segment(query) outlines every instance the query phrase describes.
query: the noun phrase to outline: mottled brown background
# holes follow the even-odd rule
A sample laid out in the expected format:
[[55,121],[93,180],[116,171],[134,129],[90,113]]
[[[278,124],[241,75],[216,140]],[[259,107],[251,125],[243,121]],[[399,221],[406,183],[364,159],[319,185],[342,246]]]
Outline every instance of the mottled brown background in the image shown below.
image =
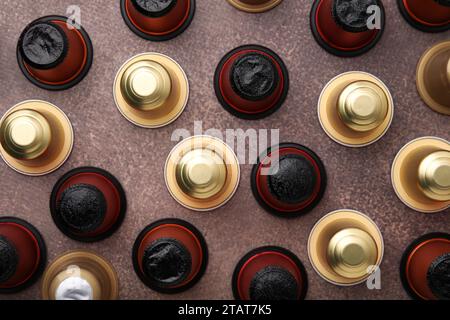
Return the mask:
[[[34,178],[19,175],[0,162],[0,215],[11,215],[26,219],[39,228],[46,240],[49,251],[49,262],[68,249],[89,248],[107,257],[117,269],[120,279],[120,297],[124,299],[232,299],[231,276],[235,265],[242,255],[254,247],[271,244],[283,246],[295,252],[303,262],[309,275],[308,299],[408,299],[399,280],[398,266],[403,249],[414,238],[431,231],[450,231],[449,212],[429,215],[414,212],[403,205],[396,197],[390,183],[390,165],[397,151],[409,140],[425,135],[434,135],[450,139],[449,118],[433,112],[421,102],[415,88],[415,66],[422,52],[436,42],[448,38],[449,34],[424,34],[410,27],[401,17],[394,0],[384,0],[387,11],[387,29],[381,41],[374,50],[361,57],[350,59],[337,58],[326,53],[314,41],[309,28],[310,0],[287,0],[274,10],[264,14],[252,15],[238,11],[223,0],[197,0],[197,12],[191,27],[178,38],[164,43],[152,43],[139,38],[128,29],[122,19],[118,1],[69,0],[65,1],[40,0],[10,1],[2,0],[0,12],[0,114],[24,99],[46,99],[62,108],[73,122],[76,138],[73,154],[62,168],[49,176]],[[193,129],[194,120],[202,120],[205,128],[281,128],[281,140],[301,143],[314,149],[321,157],[327,167],[329,182],[324,199],[313,212],[296,220],[284,220],[271,216],[259,208],[251,193],[249,178],[251,165],[243,165],[241,184],[236,195],[228,205],[211,213],[196,213],[183,208],[171,198],[164,183],[163,168],[166,157],[175,143],[169,140],[175,128]],[[340,288],[323,281],[312,269],[307,256],[307,237],[314,223],[326,213],[339,208],[352,208],[368,214],[380,227],[385,239],[385,257],[382,267],[382,291],[368,291],[364,285],[348,288]],[[82,24],[91,36],[95,50],[94,64],[87,78],[76,87],[64,92],[47,92],[32,85],[22,75],[16,62],[15,47],[20,33],[26,24],[39,17],[51,14],[65,14],[67,5],[78,4],[82,11]],[[329,79],[342,72],[352,70],[368,71],[382,78],[391,89],[396,103],[396,113],[392,127],[383,139],[368,148],[350,149],[332,142],[321,129],[316,114],[316,105],[321,89]],[[122,183],[127,193],[129,207],[124,224],[115,235],[103,242],[88,245],[69,240],[54,225],[50,216],[48,202],[52,186],[62,174],[76,166],[99,166],[112,172]],[[191,84],[191,95],[187,109],[178,121],[164,129],[148,130],[135,127],[121,116],[113,102],[112,85],[116,71],[126,59],[144,51],[157,51],[173,57],[185,68]],[[185,293],[173,296],[159,295],[144,286],[133,272],[130,255],[132,244],[142,228],[154,220],[168,217],[177,217],[190,221],[204,233],[210,252],[210,261],[206,274],[196,286]],[[212,80],[216,65],[222,56],[232,48],[247,43],[261,44],[276,50],[288,66],[291,78],[291,89],[286,103],[280,111],[265,120],[253,122],[237,119],[222,109],[215,97]],[[20,294],[0,297],[18,299],[40,299],[39,283]]]

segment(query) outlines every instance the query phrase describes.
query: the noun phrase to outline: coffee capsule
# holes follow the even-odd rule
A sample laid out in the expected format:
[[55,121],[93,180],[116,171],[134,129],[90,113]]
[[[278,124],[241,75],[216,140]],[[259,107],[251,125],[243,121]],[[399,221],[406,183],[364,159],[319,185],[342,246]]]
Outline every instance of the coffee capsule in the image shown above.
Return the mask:
[[254,13],[260,13],[268,11],[274,8],[279,5],[282,1],[283,0],[228,0],[229,3],[236,8],[245,12]]
[[354,57],[365,53],[374,47],[380,40],[384,31],[385,25],[385,10],[381,0],[314,0],[310,16],[310,23],[312,32],[316,40],[320,46],[330,53],[342,57]]
[[405,251],[401,260],[400,271],[402,283],[406,291],[413,299],[424,300],[450,300],[450,234],[446,233],[431,233],[422,236],[412,242]]
[[213,210],[222,206],[230,200],[236,191],[239,184],[240,176],[240,169],[237,157],[231,148],[221,140],[210,136],[193,136],[182,141],[171,151],[166,162],[165,169],[165,179],[167,187],[170,193],[175,200],[188,209],[199,211],[206,211]]
[[393,187],[397,195],[403,203],[412,209],[420,212],[429,213],[438,212],[450,208],[450,143],[443,139],[435,137],[423,137],[414,140],[405,145],[398,153],[393,163],[391,173],[391,178]]
[[450,30],[450,1],[446,0],[397,0],[398,6],[402,15],[410,25],[419,30],[426,32],[442,32]]
[[368,73],[362,72],[347,72],[334,77],[324,88],[320,96],[318,104],[318,113],[320,123],[325,132],[331,139],[340,144],[349,147],[363,147],[374,143],[383,137],[389,128],[393,120],[394,108],[393,98],[387,86],[378,78]]
[[39,176],[51,173],[61,167],[68,158],[73,148],[74,133],[70,121],[64,112],[54,105],[44,101],[36,100],[29,100],[20,103],[11,108],[0,120],[0,154],[7,165],[16,171],[22,174],[32,176]]
[[169,40],[183,33],[190,25],[194,17],[196,6],[196,0],[120,0],[122,17],[129,28],[137,35],[147,40],[156,41],[164,41]]
[[135,271],[144,284],[153,290],[162,293],[170,294],[179,293],[187,290],[196,284],[202,277],[206,269],[208,261],[208,251],[207,246],[202,234],[192,225],[185,221],[177,219],[164,219],[155,222],[146,227],[139,235],[135,242],[133,249],[133,263]]
[[255,249],[246,254],[239,262],[236,267],[233,274],[232,285],[233,293],[236,300],[270,301],[289,300],[302,300],[306,298],[308,284],[307,275],[303,265],[296,255],[286,249],[273,246],[268,246]]
[[311,150],[301,145],[290,143],[283,143],[279,145],[269,148],[264,154],[260,156],[256,165],[254,165],[251,176],[251,183],[253,194],[260,205],[267,211],[280,217],[287,218],[297,217],[310,211],[319,203],[324,194],[327,182],[327,177],[324,165],[318,156]]
[[102,240],[112,235],[121,225],[124,219],[127,205],[125,193],[120,183],[116,178],[106,171],[102,169],[91,167],[82,167],[71,170],[59,179],[52,191],[50,201],[50,207],[52,218],[59,229],[67,236],[75,240],[85,242],[93,242]]
[[311,231],[308,242],[308,254],[312,265],[316,272],[325,280],[336,285],[343,286],[349,286],[358,284],[366,281],[369,276],[378,269],[383,258],[384,246],[382,235],[376,224],[367,216],[359,212],[352,210],[337,210],[326,215],[317,222]]
[[426,51],[421,58],[418,64],[417,71],[416,80],[418,91],[422,99],[429,107],[435,111],[446,115],[450,115],[450,41],[445,41],[435,45]]
[[116,106],[124,117],[129,121],[138,126],[146,128],[157,128],[168,125],[174,121],[179,117],[186,107],[189,95],[189,85],[187,77],[183,69],[176,61],[165,55],[157,53],[144,53],[136,56],[127,61],[120,69],[117,74],[114,85],[114,95]]
[[287,69],[284,63],[278,55],[270,49],[257,45],[246,45],[237,48],[229,52],[220,62],[216,69],[214,80],[214,86],[216,95],[223,108],[235,116],[241,118],[250,120],[263,118],[272,114],[282,106],[287,96],[289,89],[289,77]]
[[15,293],[25,289],[35,283],[42,273],[45,267],[46,261],[46,247],[43,238],[36,228],[24,220],[12,217],[0,217],[0,293]]
[[114,300],[118,298],[119,284],[116,272],[112,265],[102,257],[90,251],[80,250],[67,252],[60,256],[48,266],[44,274],[41,289],[42,298],[45,300]]
[[25,28],[20,37],[17,47],[17,58],[19,66],[26,78],[38,87],[48,90],[63,90],[68,89],[76,85],[86,76],[90,69],[93,61],[93,47],[89,36],[82,26],[74,23],[72,20],[62,16],[45,16],[34,21]]

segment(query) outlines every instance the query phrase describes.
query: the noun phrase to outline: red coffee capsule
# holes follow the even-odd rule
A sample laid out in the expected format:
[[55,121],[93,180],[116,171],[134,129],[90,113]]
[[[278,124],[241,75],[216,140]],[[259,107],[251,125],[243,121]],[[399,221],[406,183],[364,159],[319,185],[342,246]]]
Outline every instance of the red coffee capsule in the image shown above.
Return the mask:
[[[335,55],[345,57],[351,57],[360,55],[368,51],[375,46],[380,39],[383,33],[385,25],[385,11],[381,0],[315,0],[312,7],[310,18],[311,30],[317,42],[328,52]],[[375,6],[379,12],[379,20],[380,24],[378,29],[376,25],[371,29],[371,21],[377,22],[376,10],[371,11],[371,6]]]
[[158,292],[170,294],[182,292],[194,286],[202,277],[206,269],[208,261],[208,251],[207,246],[202,234],[192,225],[185,221],[177,219],[164,219],[155,222],[146,227],[139,235],[135,242],[133,249],[133,263],[135,271],[143,283],[153,290]]
[[426,32],[442,32],[450,30],[450,0],[397,0],[398,6],[402,15],[410,25],[419,30]]
[[125,193],[120,183],[116,178],[106,171],[102,169],[90,167],[84,167],[71,170],[58,180],[53,189],[50,201],[50,208],[53,220],[59,229],[67,236],[72,239],[84,242],[93,242],[102,240],[112,235],[120,226],[124,219],[127,205]]
[[423,300],[450,300],[450,234],[444,233],[431,233],[420,237],[411,243],[406,250],[403,255],[400,268],[401,278],[403,285],[408,294],[414,299]]
[[81,26],[73,24],[68,18],[61,16],[48,16],[38,19],[29,24],[22,33],[19,39],[17,47],[17,57],[19,66],[26,78],[38,87],[49,90],[63,90],[68,89],[76,85],[86,76],[89,71],[93,61],[93,48],[89,36]]
[[247,119],[260,119],[269,116],[280,108],[284,102],[287,96],[289,88],[289,78],[287,69],[284,63],[278,55],[270,49],[256,45],[246,45],[237,48],[228,53],[220,62],[215,72],[214,85],[217,98],[223,107],[232,114],[240,118]]
[[14,293],[22,290],[32,285],[41,275],[45,267],[46,261],[46,247],[43,238],[37,229],[25,221],[17,218],[9,217],[0,217],[0,293]]
[[195,12],[196,4],[196,0],[121,0],[121,12],[127,26],[137,35],[145,39],[153,41],[164,41],[169,40],[177,36],[186,30],[192,22]]
[[307,293],[307,286],[308,284],[307,275],[303,265],[296,255],[289,251],[283,248],[272,246],[267,246],[255,249],[246,254],[238,263],[233,274],[232,285],[233,293],[236,300],[270,301],[277,300],[303,300]]
[[252,191],[259,204],[270,213],[285,218],[297,217],[310,211],[319,203],[322,198],[325,191],[327,180],[325,168],[319,157],[311,150],[303,146],[292,143],[283,143],[278,146],[273,147],[267,150],[265,154],[260,156],[257,163],[253,168],[251,178]]

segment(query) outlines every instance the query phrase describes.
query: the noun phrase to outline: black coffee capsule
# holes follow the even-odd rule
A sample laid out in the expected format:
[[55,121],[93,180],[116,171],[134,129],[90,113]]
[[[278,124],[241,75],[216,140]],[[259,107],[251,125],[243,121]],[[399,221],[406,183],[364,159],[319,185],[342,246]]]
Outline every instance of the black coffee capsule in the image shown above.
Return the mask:
[[307,276],[303,265],[296,255],[289,251],[283,248],[272,246],[268,246],[255,249],[246,254],[238,263],[233,274],[232,287],[234,295],[237,300],[269,301],[290,300],[301,300],[305,298],[307,291]]
[[13,217],[0,217],[0,293],[15,293],[24,290],[36,282],[44,270],[47,256],[45,243],[39,231],[33,226],[27,222],[21,219]]
[[310,23],[312,32],[314,37],[320,46],[330,53],[338,56],[347,57],[354,57],[365,53],[374,47],[380,40],[385,27],[385,11],[381,0],[314,0],[310,16]]
[[155,222],[146,227],[139,235],[136,240],[133,249],[133,263],[135,271],[143,283],[153,290],[158,292],[170,294],[183,292],[195,285],[201,278],[205,272],[208,261],[208,251],[206,243],[201,233],[192,225],[185,221],[177,219],[164,219]]
[[113,176],[103,169],[91,167],[83,167],[71,170],[58,180],[53,189],[50,201],[50,207],[53,220],[58,227],[64,234],[73,239],[84,242],[92,242],[102,240],[112,235],[121,225],[125,216],[127,206],[125,193],[119,181]]
[[128,27],[137,35],[147,40],[156,41],[164,41],[169,40],[183,33],[190,25],[194,17],[196,6],[196,0],[120,0],[121,12],[124,20]]
[[257,164],[253,167],[251,179],[252,190],[255,197],[259,204],[269,212],[285,218],[294,217],[307,213],[315,207],[320,201],[325,191],[327,178],[324,166],[319,157],[311,150],[301,145],[290,143],[283,143],[267,150],[264,154],[259,157]]
[[37,86],[44,89],[51,90],[63,90],[71,88],[83,80],[88,73],[93,61],[93,47],[89,36],[82,26],[76,25],[68,18],[61,16],[47,16],[38,19],[29,24],[22,33],[17,44],[17,59],[21,70],[28,80]]

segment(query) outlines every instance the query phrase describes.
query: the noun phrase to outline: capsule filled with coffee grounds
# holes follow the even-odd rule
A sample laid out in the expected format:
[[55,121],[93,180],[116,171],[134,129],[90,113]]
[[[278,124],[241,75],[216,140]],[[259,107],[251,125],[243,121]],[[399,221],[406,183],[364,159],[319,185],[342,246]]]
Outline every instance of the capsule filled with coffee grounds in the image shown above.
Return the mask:
[[108,172],[100,168],[88,167],[82,167],[71,170],[59,179],[55,185],[51,194],[50,204],[50,208],[53,220],[59,229],[67,236],[75,240],[83,242],[93,242],[102,240],[112,235],[119,228],[123,221],[125,216],[127,205],[125,193],[119,181]]
[[208,249],[204,238],[200,231],[188,222],[178,219],[164,219],[155,222],[146,227],[138,236],[133,247],[133,265],[136,273],[143,283],[153,290],[158,292],[170,294],[179,293],[187,290],[196,284],[202,277],[206,269],[208,261]]
[[31,224],[21,219],[13,217],[0,217],[0,294],[16,293],[27,288],[36,282],[39,278],[44,270],[47,257],[47,249],[43,238],[39,231]]
[[289,77],[287,68],[283,61],[274,51],[259,45],[245,45],[232,50],[224,56],[218,65],[215,72],[214,83],[215,92],[218,99],[225,110],[237,117],[250,120],[265,118],[277,111],[283,104],[287,96],[289,89]]
[[196,8],[196,0],[120,0],[121,11],[123,19],[129,28],[136,34],[142,38],[153,41],[164,41],[172,39],[185,31],[189,26],[193,20]]
[[68,89],[74,86],[84,79],[90,70],[93,60],[93,47],[89,36],[85,30],[81,25],[75,24],[68,18],[61,16],[47,16],[38,19],[29,24],[22,33],[19,39],[17,47],[17,58],[19,66],[21,70],[27,79],[40,88],[48,90],[63,90]]
[[314,0],[310,15],[310,24],[313,35],[318,44],[328,52],[334,55],[344,57],[352,57],[364,54],[373,48],[380,40],[383,34],[385,27],[385,10],[381,0]]
[[280,247],[272,246],[265,246],[253,250],[246,254],[238,263],[233,274],[232,285],[233,293],[236,300],[267,301],[298,300],[302,300],[306,297],[308,284],[307,275],[302,263],[295,254],[288,250]]
[[398,7],[402,15],[411,26],[421,31],[434,33],[439,32],[444,32],[450,30],[450,1],[446,0],[397,0]]
[[407,248],[403,254],[400,267],[400,271],[402,283],[406,291],[413,299],[422,300],[450,300],[450,234],[441,232],[434,232],[422,236],[414,240]]

